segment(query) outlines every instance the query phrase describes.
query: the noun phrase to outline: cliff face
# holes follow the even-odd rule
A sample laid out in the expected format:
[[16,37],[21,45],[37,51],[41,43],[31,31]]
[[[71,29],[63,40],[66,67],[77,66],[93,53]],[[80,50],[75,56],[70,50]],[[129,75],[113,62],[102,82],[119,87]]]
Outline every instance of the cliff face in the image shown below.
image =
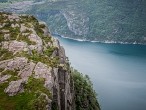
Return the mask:
[[[4,92],[3,94],[15,97],[20,94],[29,93],[35,96],[26,103],[22,108],[29,108],[30,102],[34,102],[31,104],[34,105],[41,110],[47,109],[50,110],[53,103],[52,108],[56,110],[74,110],[74,102],[73,97],[74,93],[73,88],[74,88],[70,76],[69,66],[63,47],[61,47],[57,39],[51,37],[44,23],[38,22],[34,17],[25,15],[7,14],[0,13],[0,22],[1,20],[0,29],[1,27],[0,34],[0,40],[1,38],[0,47],[0,57],[0,85],[3,90],[1,89],[0,93]],[[7,105],[0,105],[1,109],[6,109],[9,105],[9,101]],[[15,103],[11,109],[17,109]],[[7,98],[1,94],[2,99]],[[40,106],[44,104],[46,106]]]
[[[0,110],[23,110],[21,109],[28,110],[76,110],[81,109],[76,106],[76,100],[75,96],[77,96],[74,84],[73,76],[71,74],[71,69],[67,57],[65,56],[65,52],[64,47],[60,46],[59,41],[51,36],[44,22],[40,22],[32,16],[28,15],[21,15],[4,13],[0,12]],[[80,108],[84,109],[89,110],[87,105]],[[98,110],[99,108],[98,104],[95,104],[96,108],[93,110]],[[79,106],[83,104],[79,104]]]

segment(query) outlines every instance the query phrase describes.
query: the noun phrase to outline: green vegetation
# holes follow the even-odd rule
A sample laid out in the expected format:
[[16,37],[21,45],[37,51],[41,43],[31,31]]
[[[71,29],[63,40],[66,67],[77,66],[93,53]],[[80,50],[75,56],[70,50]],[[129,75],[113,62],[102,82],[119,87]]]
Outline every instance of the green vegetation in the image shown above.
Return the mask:
[[24,90],[25,88],[25,92],[17,94],[17,95],[11,97],[9,96],[5,93],[4,94],[4,90],[8,85],[8,83],[6,83],[0,84],[0,110],[39,110],[37,109],[42,110],[46,110],[43,108],[47,107],[45,106],[47,103],[47,102],[45,98],[43,97],[45,96],[40,94],[44,93],[50,97],[48,98],[52,98],[52,96],[48,89],[47,90],[44,86],[44,79],[37,79],[30,77],[28,81],[27,85],[25,85]]
[[2,83],[4,84],[0,84],[0,110],[35,110],[33,109],[29,109],[31,108],[29,103],[31,103],[31,101],[36,99],[36,97],[34,93],[24,92],[16,95],[12,97],[8,96],[5,92],[4,94],[4,90],[8,85],[8,83]]
[[19,41],[24,41],[25,42],[29,45],[36,45],[36,42],[32,41],[30,41],[30,39],[28,37],[28,36],[23,35],[25,36],[19,35],[18,39],[16,40]]
[[12,52],[11,52],[6,49],[0,48],[0,61],[10,59],[14,57]]
[[48,89],[44,87],[44,83],[46,83],[43,81],[46,81],[42,78],[36,79],[32,77],[30,77],[27,84],[26,83],[25,89],[26,91],[24,92],[28,91],[26,92],[34,93],[36,98],[29,103],[30,108],[33,110],[46,110],[46,106],[48,103],[45,97],[47,96],[41,94],[43,93],[43,94],[45,93],[51,100],[52,96],[52,95]]
[[3,33],[0,32],[0,44],[3,40],[4,41]]
[[[32,93],[25,92],[12,97],[8,96],[4,91],[10,81],[15,80],[13,79],[12,78],[12,77],[8,80],[9,82],[7,82],[0,84],[0,110],[33,110],[31,109],[30,109],[29,104],[31,100],[35,99],[35,95]],[[12,71],[7,71],[9,75],[10,74],[16,74]]]
[[85,76],[77,71],[77,70],[72,69],[72,74],[71,74],[73,79],[75,88],[74,87],[75,91],[75,96],[76,110],[85,110],[83,109],[92,110],[100,110],[100,107],[98,103],[96,97],[97,99],[95,91],[93,90],[93,86],[88,76],[86,74]]
[[42,91],[40,92],[44,93],[50,97],[48,98],[52,98],[50,91],[46,88],[44,87],[45,79],[42,78],[36,79],[32,77],[29,77],[28,83],[25,85],[25,90],[29,92],[30,90],[30,92],[34,92],[35,93],[37,91]]
[[[146,35],[146,19],[145,21],[146,13],[146,1],[142,0],[56,0],[52,2],[53,1],[47,0],[29,0],[31,1],[38,2],[44,1],[49,3],[40,4],[34,5],[26,12],[23,13],[31,14],[35,15],[37,17],[41,20],[45,21],[48,25],[52,33],[74,38],[78,38],[90,40],[104,41],[109,40],[107,41],[123,42],[127,42],[132,43],[136,41],[138,43],[146,43],[145,37]],[[77,24],[77,25],[87,18],[89,18],[89,20],[85,25],[84,23],[84,28],[83,27],[79,25],[78,29],[83,31],[85,27],[89,29],[88,30],[86,34],[75,34],[75,31],[70,30],[67,23],[67,19],[64,15],[64,12],[66,12],[74,19],[72,24],[71,22],[71,27],[72,27]],[[0,10],[3,10],[4,7],[9,7],[9,3],[5,1],[5,3],[0,3]],[[24,1],[22,0],[11,0],[11,3],[20,1]],[[76,15],[72,16],[72,11]],[[80,17],[81,16],[84,18],[80,19]],[[41,29],[40,32],[38,33],[41,33]]]
[[9,96],[5,93],[4,94],[4,90],[8,85],[8,83],[2,83],[4,84],[0,84],[0,98],[1,96],[0,101],[0,110],[21,110],[19,109],[24,110],[30,110],[28,106],[27,105],[29,101],[30,100],[34,98],[33,94],[24,93],[16,95],[16,96],[11,97]]
[[16,69],[14,70],[5,70],[1,72],[2,77],[4,75],[10,75],[12,76],[8,79],[9,83],[11,81],[15,81],[19,79],[20,79],[18,75],[17,77],[18,73]]
[[27,52],[22,51],[22,52],[17,53],[17,55],[15,56],[21,57],[25,57],[29,59],[30,60],[31,60],[36,63],[39,62],[41,62],[49,66],[54,67],[58,67],[59,61],[59,57],[52,57],[51,59],[50,54],[51,56],[53,51],[49,51],[52,49],[48,50],[50,49],[48,47],[47,51],[44,52],[44,54],[41,54],[34,50],[30,53],[32,54],[30,54]]
[[46,110],[46,105],[48,104],[48,100],[46,99],[46,95],[44,95],[40,92],[39,92],[36,94],[37,98],[30,103],[30,109],[35,110]]
[[0,72],[2,72],[4,69],[5,68],[0,68]]
[[42,55],[35,51],[32,51],[32,55],[29,55],[28,59],[31,60],[35,61],[36,62],[41,62],[49,65],[49,61],[50,63],[49,58],[49,57],[45,55],[42,54]]
[[55,49],[56,48],[51,47],[49,48],[47,48],[44,52],[44,54],[50,57]]
[[[47,22],[48,25],[52,33],[56,33],[65,36],[74,38],[78,38],[92,40],[104,41],[106,40],[118,42],[125,42],[134,43],[132,42],[146,43],[146,39],[145,41],[144,38],[146,35],[146,19],[145,21],[146,13],[146,1],[142,0],[54,0],[56,1],[51,3],[51,4],[47,3],[38,5],[33,5],[31,9],[25,13],[33,14],[40,19],[46,22]],[[89,29],[87,33],[88,34],[82,35],[76,34],[69,29],[67,23],[67,21],[63,14],[62,9],[66,12],[72,12],[77,13],[73,18],[76,20],[70,25],[74,25],[74,23],[78,24],[83,21],[82,20],[79,15],[85,15],[85,20],[88,16],[89,20],[84,26]],[[78,28],[82,30],[82,26]],[[43,1],[45,0],[40,0]]]

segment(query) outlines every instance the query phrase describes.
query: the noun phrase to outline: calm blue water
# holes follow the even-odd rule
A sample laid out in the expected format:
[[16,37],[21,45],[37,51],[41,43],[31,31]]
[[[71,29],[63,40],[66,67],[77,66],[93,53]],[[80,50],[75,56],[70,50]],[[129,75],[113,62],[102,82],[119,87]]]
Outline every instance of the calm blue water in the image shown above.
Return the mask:
[[57,37],[60,41],[61,45],[63,45],[66,51],[66,55],[68,56],[72,66],[77,69],[81,72],[89,75],[94,85],[94,88],[98,94],[98,99],[100,103],[102,110],[146,110],[146,46],[140,45],[132,45],[110,44],[95,43],[87,42],[81,42],[68,39],[63,39],[65,38]]

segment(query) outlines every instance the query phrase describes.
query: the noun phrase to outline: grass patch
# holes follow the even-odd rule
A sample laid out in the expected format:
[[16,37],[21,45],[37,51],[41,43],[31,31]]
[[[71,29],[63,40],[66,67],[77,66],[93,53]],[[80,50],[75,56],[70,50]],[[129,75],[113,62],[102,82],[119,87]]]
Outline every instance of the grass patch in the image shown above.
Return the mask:
[[[3,23],[5,19],[6,21],[6,19],[9,17],[5,16],[2,15],[6,13],[0,12],[0,23]],[[1,5],[0,4],[0,6],[1,6]]]
[[55,49],[56,48],[51,47],[49,48],[47,48],[44,52],[44,54],[50,57]]
[[21,41],[23,41],[27,43],[29,45],[36,45],[36,42],[32,41],[31,42],[29,38],[28,37],[28,36],[23,35],[19,35],[18,39],[16,40]]
[[45,55],[42,54],[42,55],[38,53],[36,52],[38,51],[33,50],[32,53],[32,55],[31,55],[27,58],[36,62],[41,62],[47,64],[49,64],[50,60],[49,62],[49,57]]
[[45,29],[44,28],[46,27],[45,24],[39,24],[39,28]]
[[5,70],[7,71],[4,71],[0,74],[3,75],[9,75],[7,74],[15,76],[18,74],[17,71],[13,70],[15,71],[9,70]]
[[42,39],[46,42],[44,43],[52,42],[51,39],[51,37],[49,36],[44,36]]
[[30,104],[31,100],[35,99],[35,94],[33,93],[29,93],[25,92],[25,93],[18,94],[15,96],[10,96],[12,97],[8,96],[5,92],[4,94],[4,90],[8,85],[8,83],[2,83],[4,84],[0,84],[0,110],[32,110],[34,109],[30,109],[29,102]]
[[2,77],[4,75],[10,75],[12,76],[8,79],[9,83],[11,81],[15,81],[21,78],[16,75],[18,74],[17,70],[7,70],[2,72],[1,73]]
[[10,30],[11,37],[10,35],[10,40],[16,40],[17,36],[20,32],[20,28],[18,27],[14,28],[10,28],[9,30]]
[[6,49],[0,48],[0,57],[1,55],[0,60],[1,61],[13,58],[13,53],[9,51]]
[[1,31],[0,33],[0,43],[5,40],[4,37],[3,33]]
[[52,96],[49,90],[44,87],[44,79],[36,79],[32,77],[30,77],[27,84],[25,86],[25,92],[17,94],[18,95],[12,96],[8,96],[4,91],[4,89],[8,86],[8,82],[6,83],[0,84],[0,110],[45,110],[46,105],[48,104],[47,100],[45,100],[45,97],[40,93],[44,93],[50,98],[52,98]]
[[0,72],[2,72],[4,69],[5,68],[0,68]]
[[53,57],[55,58],[51,58],[50,62],[50,66],[53,67],[58,67],[59,61],[59,57]]
[[30,76],[27,84],[26,83],[25,90],[29,92],[33,92],[40,91],[48,95],[50,99],[52,96],[50,92],[47,88],[44,87],[45,79],[41,78],[38,79],[31,77]]

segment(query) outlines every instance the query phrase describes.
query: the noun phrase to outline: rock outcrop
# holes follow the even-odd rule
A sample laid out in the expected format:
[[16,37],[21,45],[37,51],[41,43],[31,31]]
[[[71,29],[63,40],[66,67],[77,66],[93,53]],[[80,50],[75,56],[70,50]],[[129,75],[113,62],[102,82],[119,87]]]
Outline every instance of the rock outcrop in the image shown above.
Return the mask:
[[[0,12],[0,94],[1,100],[5,99],[7,101],[4,105],[0,103],[0,109],[3,110],[10,107],[3,106],[6,104],[9,105],[9,101],[12,97],[13,102],[11,108],[13,110],[17,109],[46,110],[76,110],[75,101],[74,95],[75,95],[74,87],[74,83],[71,74],[69,63],[67,57],[65,56],[65,52],[64,48],[60,45],[58,40],[50,36],[48,29],[43,22],[38,22],[33,16],[27,15],[20,15],[4,13]],[[22,103],[22,96],[24,98],[25,103]],[[12,96],[8,99],[7,98],[8,96]],[[1,93],[4,94],[6,95],[1,95]]]
[[25,78],[15,81],[12,81],[10,82],[8,87],[5,89],[5,94],[6,92],[9,96],[13,96],[17,94],[18,93],[23,92],[24,88],[23,87],[24,84],[26,83],[27,79],[23,79]]

